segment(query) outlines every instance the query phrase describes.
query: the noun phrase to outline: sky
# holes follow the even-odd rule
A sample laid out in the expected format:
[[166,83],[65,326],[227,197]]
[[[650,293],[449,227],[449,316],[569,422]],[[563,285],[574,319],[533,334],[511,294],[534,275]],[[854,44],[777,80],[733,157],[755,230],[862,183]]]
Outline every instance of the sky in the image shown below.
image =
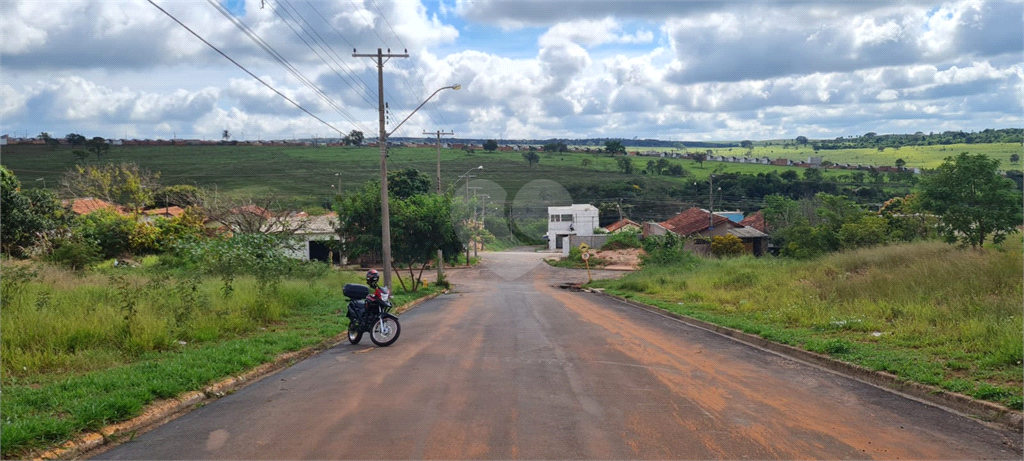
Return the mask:
[[[0,1],[0,132],[14,137],[76,133],[91,137],[153,139],[221,139],[226,129],[233,140],[336,138],[357,129],[370,138],[378,137],[377,67],[373,58],[352,56],[377,52],[409,55],[385,60],[384,72],[387,130],[395,137],[424,137],[423,132],[452,131],[456,137],[499,140],[600,138],[720,141],[808,138],[824,139],[863,134],[966,131],[1024,126],[1024,1],[772,1],[342,0],[269,0],[17,1]],[[397,125],[433,94],[402,126]],[[460,90],[436,89],[459,84]]]

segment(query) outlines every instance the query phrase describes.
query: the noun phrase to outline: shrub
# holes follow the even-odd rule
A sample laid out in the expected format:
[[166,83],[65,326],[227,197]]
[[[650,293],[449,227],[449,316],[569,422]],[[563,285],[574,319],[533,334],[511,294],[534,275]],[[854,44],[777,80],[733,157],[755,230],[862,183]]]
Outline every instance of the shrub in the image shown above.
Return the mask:
[[81,270],[99,262],[103,259],[103,254],[99,246],[96,242],[79,238],[73,238],[59,243],[56,249],[46,258],[50,261],[58,264],[72,270]]
[[681,239],[673,234],[670,233],[663,236],[649,236],[643,239],[642,244],[645,254],[641,255],[641,266],[675,265],[682,264],[693,265],[697,264],[699,258],[683,248],[685,240]]
[[746,248],[741,239],[733,235],[729,234],[724,236],[716,236],[712,238],[711,248],[714,255],[719,257],[736,256],[742,255],[746,253]]
[[641,248],[642,246],[639,232],[633,231],[622,231],[620,232],[610,234],[604,245],[602,247],[603,250],[615,250],[631,248]]

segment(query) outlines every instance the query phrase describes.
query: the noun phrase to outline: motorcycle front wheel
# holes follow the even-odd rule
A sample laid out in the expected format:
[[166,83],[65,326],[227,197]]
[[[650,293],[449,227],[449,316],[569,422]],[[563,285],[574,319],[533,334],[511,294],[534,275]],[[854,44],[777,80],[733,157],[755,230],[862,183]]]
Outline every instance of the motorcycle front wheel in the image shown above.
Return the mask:
[[400,334],[400,325],[396,317],[384,317],[376,321],[371,332],[371,341],[379,347],[385,347],[394,343],[398,338]]
[[347,335],[350,343],[354,345],[360,343],[363,333],[358,328],[355,323],[350,321]]

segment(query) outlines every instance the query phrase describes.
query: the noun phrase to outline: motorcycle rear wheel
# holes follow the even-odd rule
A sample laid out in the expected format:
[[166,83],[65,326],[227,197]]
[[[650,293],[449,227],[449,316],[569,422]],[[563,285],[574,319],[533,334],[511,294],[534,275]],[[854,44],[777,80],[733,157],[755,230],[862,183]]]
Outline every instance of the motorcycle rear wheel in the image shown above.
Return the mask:
[[398,338],[400,334],[400,325],[397,319],[393,317],[384,317],[376,321],[372,329],[370,338],[373,343],[380,347],[385,347],[394,343]]
[[359,330],[357,326],[350,322],[347,335],[349,342],[354,345],[358,344],[361,340],[363,332]]

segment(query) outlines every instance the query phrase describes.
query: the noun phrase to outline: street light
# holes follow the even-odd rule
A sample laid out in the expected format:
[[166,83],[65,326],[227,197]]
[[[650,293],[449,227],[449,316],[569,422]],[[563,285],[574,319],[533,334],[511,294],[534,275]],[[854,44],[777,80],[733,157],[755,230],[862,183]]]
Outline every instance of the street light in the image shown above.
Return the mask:
[[[386,131],[383,110],[383,93],[380,94],[379,122],[380,134],[379,138],[381,167],[382,245],[382,253],[384,277],[384,285],[390,289],[391,285],[391,242],[390,221],[389,202],[386,161],[387,151],[387,139],[415,113],[439,92],[446,89],[459,90],[462,85],[456,84],[439,88],[427,98],[418,106],[390,132]],[[383,80],[382,74],[378,74],[379,80]]]
[[480,166],[472,168],[463,174],[458,176],[457,180],[452,183],[448,188],[446,192],[451,190],[452,188],[456,186],[458,182],[462,180],[464,177],[467,178],[467,199],[468,197],[468,178],[473,176],[468,175],[475,170],[481,170],[484,168],[482,164]]

